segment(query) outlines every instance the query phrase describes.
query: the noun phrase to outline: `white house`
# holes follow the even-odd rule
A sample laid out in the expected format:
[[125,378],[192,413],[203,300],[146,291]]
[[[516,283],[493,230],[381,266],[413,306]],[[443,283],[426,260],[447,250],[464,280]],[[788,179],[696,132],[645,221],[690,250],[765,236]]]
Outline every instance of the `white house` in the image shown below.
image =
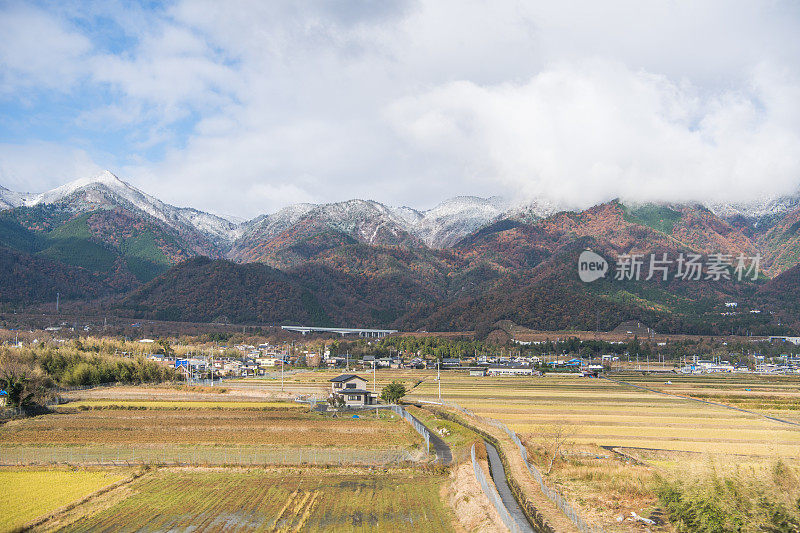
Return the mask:
[[540,375],[540,372],[536,371],[531,367],[498,366],[492,366],[487,369],[487,373],[492,376],[522,376],[527,375],[529,376]]
[[356,406],[375,405],[377,401],[373,393],[367,390],[367,380],[356,375],[352,374],[343,374],[330,380],[332,384],[332,393],[335,395],[341,395],[344,399],[346,406]]

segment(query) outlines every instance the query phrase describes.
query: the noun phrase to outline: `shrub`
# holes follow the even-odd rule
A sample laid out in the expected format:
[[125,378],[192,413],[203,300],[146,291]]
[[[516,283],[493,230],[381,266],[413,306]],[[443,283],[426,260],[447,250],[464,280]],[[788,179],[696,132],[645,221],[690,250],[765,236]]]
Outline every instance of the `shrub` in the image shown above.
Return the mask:
[[388,385],[383,388],[381,393],[380,398],[390,403],[397,403],[406,393],[406,389],[404,385],[394,380],[392,383]]

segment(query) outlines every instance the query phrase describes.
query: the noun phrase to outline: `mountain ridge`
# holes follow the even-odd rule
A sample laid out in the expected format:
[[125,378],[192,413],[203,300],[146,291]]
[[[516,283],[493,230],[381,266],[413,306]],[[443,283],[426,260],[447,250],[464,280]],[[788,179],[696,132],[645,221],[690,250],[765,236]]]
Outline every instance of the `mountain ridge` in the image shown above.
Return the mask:
[[[579,211],[561,210],[545,201],[527,204],[502,198],[455,197],[427,210],[389,206],[369,199],[323,204],[298,204],[238,224],[198,210],[171,206],[138,190],[108,172],[37,195],[0,191],[0,250],[6,257],[6,294],[0,293],[0,308],[21,309],[40,306],[60,292],[78,308],[89,305],[131,317],[212,320],[224,315],[234,320],[300,321],[337,319],[349,323],[414,329],[467,328],[507,319],[533,328],[592,328],[596,319],[611,326],[614,320],[638,319],[671,331],[688,330],[711,334],[758,331],[773,334],[798,322],[791,303],[779,294],[783,288],[794,287],[800,256],[800,204],[780,200],[762,219],[747,219],[740,209],[728,219],[718,216],[711,207],[698,203],[636,203],[614,200]],[[578,283],[575,269],[576,253],[590,245],[613,259],[622,254],[683,253],[760,256],[763,277],[782,280],[760,290],[763,280],[738,286],[730,283]],[[730,318],[719,302],[740,300],[763,313]],[[48,281],[60,265],[64,268],[58,283]],[[75,280],[81,290],[68,292],[69,280]]]
[[[357,199],[325,204],[293,204],[271,214],[263,214],[241,222],[234,222],[224,217],[189,207],[175,207],[139,190],[107,170],[92,177],[78,179],[43,193],[18,193],[0,186],[0,211],[43,205],[69,205],[74,212],[85,212],[91,208],[121,207],[140,211],[180,234],[192,235],[197,241],[207,241],[213,250],[197,249],[199,254],[238,260],[258,260],[257,254],[247,253],[245,242],[275,238],[308,217],[316,218],[316,225],[325,225],[337,231],[343,231],[361,243],[386,245],[421,244],[433,248],[450,248],[469,235],[500,220],[507,219],[529,223],[566,213],[583,213],[596,207],[580,210],[570,210],[544,199],[512,202],[499,196],[484,198],[472,196],[458,196],[444,200],[433,208],[422,210],[404,206],[395,207],[372,200]],[[800,193],[772,199],[757,199],[750,203],[727,204],[716,202],[659,203],[640,204],[684,208],[693,204],[701,205],[719,218],[738,227],[755,227],[774,224],[776,217],[800,207]],[[639,204],[622,200],[624,204],[636,208]]]

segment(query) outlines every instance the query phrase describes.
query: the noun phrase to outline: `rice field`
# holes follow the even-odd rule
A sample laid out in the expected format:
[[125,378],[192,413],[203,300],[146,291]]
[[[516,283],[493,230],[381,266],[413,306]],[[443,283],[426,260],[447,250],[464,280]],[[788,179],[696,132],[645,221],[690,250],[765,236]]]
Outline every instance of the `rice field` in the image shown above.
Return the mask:
[[374,475],[361,471],[304,469],[265,471],[261,470],[199,469],[167,469],[146,475],[130,485],[131,495],[113,505],[95,512],[90,504],[84,508],[82,517],[61,529],[65,531],[157,531],[180,530],[218,531],[389,531],[447,532],[453,530],[453,514],[439,496],[445,477],[412,470],[406,470]]
[[124,478],[124,474],[99,471],[35,470],[16,471],[0,470],[0,531],[12,531],[42,516],[50,513],[70,503],[85,497],[98,490]]
[[[543,377],[472,377],[448,373],[442,376],[443,397],[481,415],[504,421],[524,439],[534,440],[553,432],[556,426],[567,427],[575,443],[597,445],[651,448],[675,451],[752,455],[768,457],[800,457],[800,427],[779,423],[760,416],[656,393],[604,380],[565,375],[550,375]],[[730,390],[759,387],[768,389],[770,395],[783,394],[784,403],[791,404],[797,391],[797,383],[782,383],[776,388],[751,377],[751,382],[712,382],[703,389],[707,393],[724,384]],[[429,379],[414,390],[412,397],[433,399],[437,393],[437,383]],[[664,388],[673,375],[636,382],[648,386],[658,383]],[[686,391],[692,384],[683,382],[679,390]]]
[[258,410],[281,409],[307,409],[308,406],[300,403],[288,402],[229,401],[213,401],[195,400],[185,401],[163,400],[124,400],[102,399],[93,399],[89,400],[80,400],[67,403],[60,407],[61,410],[82,409],[106,409],[110,408],[129,409],[161,409],[170,410],[193,409],[241,409]]
[[193,445],[229,445],[348,447],[376,448],[381,447],[410,447],[421,443],[419,435],[398,417],[392,418],[384,416],[376,418],[363,413],[357,420],[349,417],[332,418],[295,409],[254,410],[232,409],[152,409],[134,410],[109,408],[61,413],[10,421],[0,427],[0,446],[15,444],[34,444],[40,446],[75,446],[95,444],[114,445],[157,445],[170,446]]
[[[768,414],[788,421],[800,414],[797,404],[799,379],[751,376],[611,375],[616,378],[669,395],[606,380],[554,374],[538,377],[476,377],[448,372],[442,374],[442,398],[482,415],[503,421],[519,435],[527,447],[531,461],[546,473],[552,456],[557,457],[547,482],[559,487],[589,522],[607,531],[636,531],[638,526],[630,521],[631,511],[662,523],[667,516],[658,498],[659,479],[713,485],[716,474],[741,481],[748,498],[758,503],[759,489],[776,496],[770,474],[777,468],[786,469],[788,479],[800,474],[800,427],[764,418]],[[429,378],[412,391],[411,398],[436,400],[439,383]],[[750,413],[693,401],[691,397],[755,411]],[[623,460],[611,450],[617,450],[644,463]],[[554,442],[558,433],[565,442],[556,455]],[[655,530],[671,531],[668,523]]]

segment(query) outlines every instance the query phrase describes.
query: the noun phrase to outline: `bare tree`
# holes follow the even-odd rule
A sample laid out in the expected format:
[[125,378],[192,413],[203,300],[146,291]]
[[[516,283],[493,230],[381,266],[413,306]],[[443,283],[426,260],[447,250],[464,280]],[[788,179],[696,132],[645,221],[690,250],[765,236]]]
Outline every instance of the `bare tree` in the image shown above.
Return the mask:
[[9,407],[28,408],[35,402],[44,400],[48,393],[46,385],[49,385],[49,381],[41,370],[32,361],[3,349],[0,355],[0,388],[6,392]]
[[577,434],[580,428],[578,426],[562,423],[551,425],[545,437],[544,447],[549,458],[549,465],[546,474],[550,474],[557,459],[563,459],[564,455],[564,451],[567,445]]

